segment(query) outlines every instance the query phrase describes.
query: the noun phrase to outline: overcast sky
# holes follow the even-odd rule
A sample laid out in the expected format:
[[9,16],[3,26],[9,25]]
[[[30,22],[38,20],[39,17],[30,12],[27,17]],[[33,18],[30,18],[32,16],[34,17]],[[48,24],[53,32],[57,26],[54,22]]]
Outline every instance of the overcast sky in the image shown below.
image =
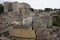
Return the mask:
[[17,1],[21,3],[22,2],[24,2],[30,4],[32,8],[36,9],[40,9],[49,8],[60,8],[60,0],[0,0],[0,3],[3,3],[5,1],[11,1],[9,2]]

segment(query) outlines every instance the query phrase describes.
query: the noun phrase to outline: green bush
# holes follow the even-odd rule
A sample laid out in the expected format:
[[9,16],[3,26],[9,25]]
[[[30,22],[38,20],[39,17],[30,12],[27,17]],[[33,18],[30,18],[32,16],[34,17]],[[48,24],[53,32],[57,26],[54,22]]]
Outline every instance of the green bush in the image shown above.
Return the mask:
[[53,25],[56,26],[60,26],[60,17],[58,16],[54,16],[53,19]]

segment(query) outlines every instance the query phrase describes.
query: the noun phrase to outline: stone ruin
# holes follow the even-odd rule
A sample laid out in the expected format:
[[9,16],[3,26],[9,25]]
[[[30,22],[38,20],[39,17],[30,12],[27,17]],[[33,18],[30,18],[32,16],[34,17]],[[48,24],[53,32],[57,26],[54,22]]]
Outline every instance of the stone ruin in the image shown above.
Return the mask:
[[[52,40],[52,38],[51,38],[51,34],[49,33],[52,29],[49,31],[49,29],[47,29],[47,27],[51,27],[52,26],[52,19],[53,17],[51,16],[51,12],[41,12],[39,13],[39,12],[32,11],[30,5],[26,3],[18,3],[18,2],[4,2],[3,6],[4,5],[4,13],[6,13],[6,14],[1,15],[0,20],[2,22],[2,26],[0,22],[0,28],[4,29],[0,31],[1,32],[0,35],[1,35],[2,39],[3,40],[3,38],[5,38],[9,40],[12,40],[10,39],[10,35],[8,36],[8,38],[4,37],[3,35],[4,35],[4,33],[6,33],[6,32],[9,33],[10,30],[14,29],[14,28],[31,29],[31,30],[34,30],[36,34],[35,35],[36,35],[36,38],[37,40]],[[45,39],[45,38],[47,38]],[[3,20],[4,20],[4,21]],[[48,32],[49,31],[49,32]],[[1,34],[2,34],[2,35]],[[8,39],[9,38],[9,39]],[[43,39],[44,38],[44,39]],[[5,39],[4,39],[5,40]],[[32,40],[32,39],[31,40]]]

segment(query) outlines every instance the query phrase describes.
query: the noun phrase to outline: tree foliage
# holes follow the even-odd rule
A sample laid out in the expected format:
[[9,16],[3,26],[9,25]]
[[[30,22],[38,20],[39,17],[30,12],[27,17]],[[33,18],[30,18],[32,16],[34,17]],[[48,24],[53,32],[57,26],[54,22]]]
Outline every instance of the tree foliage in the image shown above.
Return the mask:
[[60,15],[60,9],[58,12],[57,10],[57,15]]
[[42,12],[46,12],[44,10],[40,9],[38,9],[39,13]]
[[29,9],[33,12],[35,10],[32,8]]
[[49,11],[53,11],[53,9],[51,8],[45,8],[44,11],[49,12]]
[[60,9],[54,9],[54,12],[56,10],[60,10]]
[[0,4],[0,16],[2,12],[3,13],[4,12],[4,8],[2,4]]
[[53,19],[53,25],[56,26],[60,26],[60,17],[58,16],[54,16]]

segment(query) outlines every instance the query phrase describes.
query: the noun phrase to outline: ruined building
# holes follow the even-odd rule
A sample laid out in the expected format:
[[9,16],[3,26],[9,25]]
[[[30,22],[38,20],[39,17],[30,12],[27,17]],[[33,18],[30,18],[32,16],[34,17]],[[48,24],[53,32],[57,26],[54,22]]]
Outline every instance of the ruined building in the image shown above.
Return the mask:
[[[25,3],[12,2],[4,2],[4,12],[8,12],[8,14],[9,18],[10,16],[9,21],[14,22],[16,22],[16,24],[23,25],[21,24],[25,25],[26,25],[25,19],[26,20],[27,18],[27,24],[29,24],[28,19],[31,23],[32,19],[33,14],[34,15],[33,11],[32,13],[30,9],[31,8],[29,4]],[[11,19],[11,20],[10,21],[10,19]]]
[[[9,38],[10,40],[36,40],[37,39],[37,36],[38,36],[38,40],[41,39],[43,40],[43,35],[46,35],[44,37],[46,36],[47,39],[49,38],[47,36],[48,34],[50,35],[47,31],[41,32],[42,29],[45,29],[46,30],[47,27],[51,27],[52,24],[52,16],[51,16],[51,13],[48,12],[42,12],[40,13],[36,11],[36,12],[35,11],[32,11],[32,10],[29,4],[26,3],[18,3],[18,2],[5,2],[3,4],[4,5],[4,12],[5,14],[1,15],[1,19],[4,19],[0,21],[3,21],[3,24],[1,26],[3,26],[3,27],[0,27],[1,28],[4,29],[1,33],[4,33],[2,35],[0,34],[2,37],[1,39],[6,38],[6,37],[3,36],[6,33],[9,33],[7,40]],[[4,22],[3,20],[5,20]],[[46,34],[44,34],[45,32]],[[42,38],[40,38],[42,36]],[[6,25],[6,28],[5,28]],[[43,28],[41,29],[41,28]],[[40,35],[42,35],[40,36]],[[34,9],[33,9],[34,10]],[[1,24],[1,23],[0,23]],[[3,26],[4,25],[4,26]],[[4,28],[3,28],[4,27]],[[4,28],[5,28],[5,29]],[[6,31],[5,31],[6,30]],[[40,32],[41,32],[41,33]],[[39,33],[40,33],[40,34]],[[43,34],[42,33],[43,33]],[[39,34],[39,35],[38,35]],[[44,39],[45,39],[45,38]]]
[[37,24],[35,25],[36,22],[35,22],[35,19],[36,21],[39,21],[39,24],[40,26],[51,26],[52,25],[51,19],[53,18],[50,15],[49,13],[47,14],[47,12],[46,13],[45,12],[39,13],[38,12],[33,12],[30,9],[31,8],[29,4],[26,3],[18,3],[18,2],[4,2],[4,12],[6,12],[7,13],[8,12],[8,15],[9,17],[8,17],[8,22],[11,22],[12,24],[15,23],[19,25],[25,25],[26,26],[26,25],[30,25],[31,27],[32,21],[34,21],[35,23],[33,23],[34,26],[37,26]]

